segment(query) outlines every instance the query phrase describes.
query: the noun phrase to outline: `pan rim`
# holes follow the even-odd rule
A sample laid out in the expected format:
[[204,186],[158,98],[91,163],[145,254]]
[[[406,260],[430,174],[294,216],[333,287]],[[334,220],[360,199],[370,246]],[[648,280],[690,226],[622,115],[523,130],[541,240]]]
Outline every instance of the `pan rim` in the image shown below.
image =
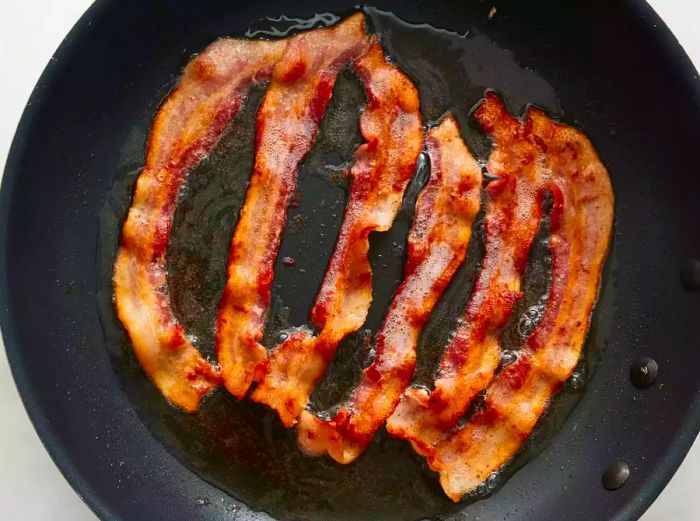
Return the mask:
[[[23,357],[20,343],[15,334],[8,279],[7,260],[9,254],[7,246],[7,231],[10,218],[10,209],[15,182],[18,175],[18,164],[27,147],[34,121],[41,108],[43,90],[52,85],[61,74],[65,59],[69,57],[110,4],[112,0],[96,0],[77,21],[64,39],[43,71],[23,112],[10,148],[0,188],[0,302],[8,303],[0,308],[0,329],[14,382],[18,390],[23,405],[38,436],[58,469],[77,494],[100,519],[119,519],[115,512],[100,493],[97,488],[74,463],[72,458],[58,440],[42,413],[43,409],[38,396],[26,372],[26,361]],[[637,519],[645,512],[669,482],[682,462],[700,430],[700,410],[698,396],[695,396],[678,429],[678,434],[667,450],[667,455],[623,509],[614,518],[621,520]],[[644,26],[658,25],[655,43],[678,72],[696,104],[700,107],[700,85],[695,67],[671,31],[653,9],[644,0],[630,0],[625,3],[625,9],[633,14],[644,15]]]

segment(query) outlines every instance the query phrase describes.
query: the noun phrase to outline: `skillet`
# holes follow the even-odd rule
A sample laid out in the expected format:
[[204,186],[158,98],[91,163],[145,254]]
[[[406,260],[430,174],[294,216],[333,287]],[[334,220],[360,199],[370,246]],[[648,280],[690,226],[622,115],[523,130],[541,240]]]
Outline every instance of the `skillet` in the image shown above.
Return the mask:
[[[254,21],[283,14],[308,19],[321,12],[348,13],[353,3],[310,1],[291,6],[283,2],[123,2],[97,1],[71,32],[43,74],[22,119],[10,153],[0,195],[0,322],[13,374],[33,423],[64,476],[102,519],[418,519],[438,516],[444,519],[637,519],[654,499],[680,463],[699,429],[698,382],[693,370],[700,361],[699,297],[682,286],[679,274],[691,258],[700,256],[700,236],[696,230],[700,189],[692,157],[700,132],[700,99],[696,72],[673,37],[649,7],[640,2],[499,2],[494,18],[487,17],[491,6],[478,2],[374,2],[376,8],[416,24],[425,23],[468,38],[474,64],[459,103],[467,141],[482,158],[487,151],[483,136],[469,127],[468,110],[486,86],[501,90],[516,113],[531,101],[587,132],[611,173],[617,201],[615,233],[580,377],[585,383],[571,383],[505,483],[491,496],[452,506],[406,446],[380,436],[355,468],[295,456],[288,434],[260,408],[236,402],[222,393],[211,396],[201,415],[185,416],[166,405],[139,370],[111,310],[109,276],[120,224],[139,165],[151,117],[189,56],[220,35],[241,35]],[[183,279],[182,314],[196,316],[202,302],[212,301],[222,257],[197,259],[198,245],[187,232],[188,216],[199,214],[212,249],[229,238],[241,185],[231,182],[246,169],[244,141],[226,137],[197,176],[209,181],[183,195],[174,233],[173,286]],[[278,272],[279,301],[290,302],[290,322],[302,323],[313,298],[313,281],[295,272]],[[661,374],[652,388],[640,391],[629,382],[629,365],[644,355],[658,360]],[[623,488],[610,493],[601,486],[601,473],[616,460],[630,464],[631,476]],[[375,283],[376,300],[386,302],[402,258],[397,257]],[[374,241],[374,259],[404,237],[408,220],[402,219],[387,238]],[[309,174],[303,197],[312,206],[333,191]],[[440,116],[439,92],[429,91],[423,103],[428,121]],[[209,206],[211,187],[219,184],[232,202]],[[342,161],[321,147],[306,163]],[[385,30],[399,32],[391,17],[377,17]],[[197,297],[187,296],[193,281],[203,280]],[[206,331],[206,311],[191,326]],[[408,38],[397,37],[393,52],[398,55]],[[382,305],[377,305],[369,321],[381,319]],[[311,223],[299,236],[317,234]],[[310,249],[307,261],[325,253]],[[346,99],[354,97],[350,78]],[[468,285],[469,266],[462,275]]]

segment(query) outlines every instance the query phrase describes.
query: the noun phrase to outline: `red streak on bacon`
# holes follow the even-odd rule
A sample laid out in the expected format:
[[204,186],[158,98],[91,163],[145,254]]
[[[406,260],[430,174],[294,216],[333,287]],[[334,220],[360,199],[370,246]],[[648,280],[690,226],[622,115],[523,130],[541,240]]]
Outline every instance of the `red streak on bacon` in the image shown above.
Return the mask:
[[212,148],[238,111],[250,85],[269,77],[275,62],[281,57],[287,42],[260,42],[223,39],[211,45],[187,66],[179,84],[162,105],[155,118],[149,139],[145,165],[137,181],[132,203],[123,227],[121,243],[114,269],[114,294],[117,313],[131,339],[136,354],[145,372],[170,402],[186,411],[194,411],[199,407],[200,398],[219,383],[219,373],[199,353],[188,338],[174,316],[166,289],[165,256],[178,192],[188,173]]
[[291,38],[282,58],[274,69],[272,80],[258,114],[255,167],[230,247],[227,283],[221,300],[217,322],[217,352],[225,387],[240,400],[247,393],[258,365],[267,359],[266,349],[260,343],[269,302],[273,268],[286,218],[286,210],[290,196],[295,191],[297,167],[314,143],[319,123],[330,100],[337,74],[367,49],[369,41],[364,29],[364,15],[355,14],[334,27],[306,32]]
[[418,93],[411,81],[398,69],[386,61],[380,45],[376,42],[354,66],[364,83],[368,101],[360,122],[361,132],[366,142],[358,148],[350,174],[352,180],[349,199],[337,243],[311,314],[311,319],[319,330],[317,337],[305,331],[296,331],[272,353],[268,364],[261,364],[258,378],[261,382],[251,396],[254,401],[266,404],[276,410],[284,426],[291,426],[306,405],[313,388],[326,371],[339,342],[350,333],[359,329],[364,322],[372,299],[371,282],[371,269],[368,258],[369,232],[389,229],[400,206],[405,188],[414,171],[422,142],[422,133]]
[[552,212],[551,251],[553,262],[551,287],[542,320],[527,341],[519,360],[507,367],[495,378],[486,393],[485,408],[438,446],[429,460],[430,466],[440,473],[440,481],[447,495],[457,502],[464,494],[474,491],[478,485],[512,459],[534,428],[552,397],[571,375],[578,361],[595,302],[612,229],[614,198],[608,174],[586,136],[574,129],[551,121],[541,112],[532,109],[528,112],[526,136],[539,147],[542,170],[549,179],[548,188],[554,195],[555,204]]
[[400,404],[386,424],[389,434],[410,440],[416,451],[424,455],[430,455],[438,443],[465,413],[474,397],[490,382],[500,361],[499,335],[510,316],[514,305],[521,297],[520,282],[530,247],[538,227],[541,213],[538,191],[542,183],[536,163],[537,147],[526,139],[524,125],[509,114],[495,93],[487,93],[486,98],[477,111],[475,116],[494,140],[495,147],[489,159],[488,170],[500,178],[488,184],[485,223],[485,250],[480,272],[460,324],[442,358],[439,375],[432,393],[422,388],[409,388],[405,393]]
[[431,177],[418,199],[412,228],[408,240],[408,256],[404,278],[396,293],[383,325],[376,338],[376,356],[372,364],[363,371],[362,379],[347,402],[331,420],[324,420],[305,410],[301,414],[297,428],[299,444],[306,453],[317,456],[326,453],[341,464],[350,463],[362,453],[376,432],[395,408],[415,369],[416,347],[422,327],[459,266],[463,262],[471,236],[471,228],[479,209],[482,177],[480,168],[461,139],[457,122],[449,115],[439,126],[430,130],[425,140],[431,160]]

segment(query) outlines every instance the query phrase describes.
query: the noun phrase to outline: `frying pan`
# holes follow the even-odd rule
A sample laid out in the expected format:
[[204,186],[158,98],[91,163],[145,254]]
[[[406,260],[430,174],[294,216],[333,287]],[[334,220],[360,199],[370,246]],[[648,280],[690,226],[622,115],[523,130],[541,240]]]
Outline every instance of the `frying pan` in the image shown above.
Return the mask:
[[[317,13],[347,14],[354,3],[335,0],[280,2],[98,0],[75,26],[44,72],[23,115],[8,160],[0,196],[0,322],[14,378],[37,432],[68,481],[103,520],[197,519],[637,519],[659,493],[681,461],[699,429],[700,297],[681,286],[679,273],[691,258],[700,256],[700,183],[694,158],[700,134],[700,91],[695,70],[663,23],[644,2],[498,2],[496,16],[489,18],[490,5],[479,2],[374,1],[375,8],[415,24],[426,23],[464,37],[471,54],[433,52],[437,68],[461,61],[468,72],[453,98],[468,143],[482,159],[489,145],[469,119],[469,109],[487,86],[503,93],[516,113],[531,101],[588,133],[611,174],[617,201],[614,238],[585,356],[574,382],[569,383],[526,449],[495,492],[454,505],[442,497],[436,481],[404,444],[380,434],[357,464],[341,468],[324,459],[303,458],[294,449],[293,438],[262,408],[215,392],[196,416],[183,415],[166,404],[141,372],[113,313],[109,277],[121,223],[142,158],[150,120],[188,58],[220,35],[242,35],[251,24],[288,23],[280,15],[309,19]],[[225,252],[252,155],[247,139],[224,138],[210,160],[201,165],[182,198],[174,229],[171,284],[178,309],[202,335],[202,350],[210,349],[207,324],[222,281]],[[303,249],[295,240],[318,236],[318,219],[281,246],[293,249],[309,272],[276,269],[276,303],[271,312],[299,325],[307,314],[333,240]],[[402,257],[389,254],[405,238],[410,216],[403,215],[388,236],[372,239],[376,299],[367,327],[376,327],[400,273]],[[321,182],[303,167],[300,181],[305,209],[321,208],[335,193],[342,208],[343,187]],[[644,355],[659,361],[660,376],[652,388],[640,391],[629,382],[629,365]],[[317,146],[307,164],[341,163],[357,133],[352,126],[334,134],[351,136],[331,147]],[[601,486],[601,473],[614,461],[628,462],[632,473],[623,488],[610,493]],[[426,121],[440,117],[439,91],[420,86]],[[348,379],[343,368],[359,362],[351,344],[331,372],[339,383]],[[351,78],[346,78],[348,104],[361,102]],[[413,41],[406,37],[386,46],[397,54]],[[466,287],[473,278],[474,265],[466,265],[459,276]],[[340,391],[329,385],[324,400],[338,399]],[[262,93],[252,94],[248,118]],[[400,66],[419,76],[405,60]]]

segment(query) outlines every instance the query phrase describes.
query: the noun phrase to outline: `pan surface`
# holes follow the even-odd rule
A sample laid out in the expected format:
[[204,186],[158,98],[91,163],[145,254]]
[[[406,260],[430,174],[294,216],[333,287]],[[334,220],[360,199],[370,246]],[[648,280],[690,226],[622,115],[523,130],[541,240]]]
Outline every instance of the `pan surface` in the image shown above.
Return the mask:
[[[700,90],[694,69],[660,19],[642,2],[500,2],[490,18],[491,5],[478,2],[376,2],[366,11],[388,50],[419,85],[425,123],[438,119],[446,109],[455,110],[471,147],[482,159],[488,152],[487,141],[469,119],[469,111],[487,87],[501,91],[517,114],[531,101],[588,134],[610,171],[617,200],[615,234],[586,353],[575,381],[568,383],[554,409],[494,495],[456,505],[443,498],[436,480],[406,445],[381,434],[357,464],[342,468],[326,460],[301,457],[292,438],[265,409],[218,392],[207,400],[200,415],[186,416],[169,407],[141,373],[111,307],[109,278],[121,223],[141,161],[151,118],[189,57],[217,37],[300,24],[281,15],[322,24],[353,9],[352,2],[143,2],[99,0],[78,23],[43,74],[22,119],[9,157],[0,196],[0,322],[13,373],[35,427],[67,479],[102,519],[424,519],[636,519],[651,503],[679,464],[700,428],[699,381],[692,369],[700,364],[700,296],[683,289],[678,275],[691,257],[700,257],[700,186],[692,154],[700,136]],[[263,92],[257,92],[210,159],[197,168],[180,200],[171,242],[170,271],[176,310],[209,350],[210,324],[222,282],[226,248],[250,169],[254,109]],[[278,268],[269,336],[285,325],[304,323],[331,247],[341,219],[323,221],[332,229],[322,230],[314,211],[342,212],[345,187],[318,172],[348,160],[357,141],[356,113],[363,100],[357,82],[347,73],[340,80],[316,146],[300,171],[299,228],[286,235],[279,254],[299,257],[295,270]],[[410,221],[410,197],[393,230],[371,243],[376,285],[368,329],[377,327],[401,271],[401,245]],[[329,382],[315,398],[321,406],[338,399],[353,377],[345,368],[358,365],[360,335],[348,342]],[[629,365],[642,356],[654,357],[662,368],[655,386],[642,392],[628,381]],[[601,473],[616,460],[628,462],[632,474],[623,488],[610,493],[601,486]],[[455,285],[442,304],[441,315],[448,318],[465,292]],[[468,287],[474,271],[469,264],[460,271],[461,288]],[[435,322],[429,332],[438,340],[446,328]]]

